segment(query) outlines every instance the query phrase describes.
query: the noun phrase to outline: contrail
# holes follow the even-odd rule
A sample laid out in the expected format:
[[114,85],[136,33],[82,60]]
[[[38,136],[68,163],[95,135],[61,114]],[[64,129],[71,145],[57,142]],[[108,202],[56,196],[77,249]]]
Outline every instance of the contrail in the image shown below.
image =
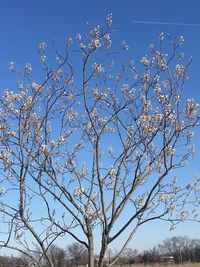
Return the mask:
[[161,25],[165,25],[180,26],[187,26],[196,27],[200,27],[200,24],[196,23],[184,23],[168,22],[154,21],[150,21],[136,20],[131,21],[134,23],[141,24],[148,24]]

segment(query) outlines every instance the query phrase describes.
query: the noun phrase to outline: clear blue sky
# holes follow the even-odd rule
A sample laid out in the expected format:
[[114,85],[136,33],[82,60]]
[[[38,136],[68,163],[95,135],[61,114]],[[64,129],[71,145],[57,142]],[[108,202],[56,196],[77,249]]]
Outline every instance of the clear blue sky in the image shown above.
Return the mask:
[[[186,0],[127,0],[83,0],[22,0],[9,0],[0,2],[0,34],[1,38],[0,47],[0,90],[2,91],[6,88],[12,89],[15,85],[16,78],[9,74],[7,67],[10,61],[15,61],[17,66],[23,68],[26,62],[30,62],[34,66],[39,58],[37,54],[38,44],[44,41],[48,44],[52,43],[54,37],[58,45],[62,45],[68,36],[74,35],[78,32],[82,33],[86,32],[85,22],[89,21],[93,26],[104,21],[108,13],[113,12],[113,21],[115,32],[113,36],[114,43],[120,43],[125,39],[130,44],[132,56],[138,58],[145,54],[150,43],[157,41],[157,36],[162,32],[169,33],[173,38],[182,35],[185,37],[184,51],[187,56],[193,55],[193,62],[190,68],[190,78],[187,85],[187,94],[193,97],[200,103],[200,86],[199,81],[200,69],[199,65],[200,61],[200,0],[194,0],[190,1]],[[186,223],[182,225],[174,232],[169,232],[168,225],[154,222],[140,229],[133,240],[130,245],[134,248],[143,249],[147,249],[161,241],[165,238],[175,235],[186,235],[196,238],[200,238],[199,224]],[[196,158],[191,167],[185,168],[184,175],[188,178],[200,172],[198,163],[200,159],[198,152]],[[158,23],[142,23],[150,21]],[[135,21],[140,21],[141,23],[136,23]],[[198,135],[196,139],[198,142]]]

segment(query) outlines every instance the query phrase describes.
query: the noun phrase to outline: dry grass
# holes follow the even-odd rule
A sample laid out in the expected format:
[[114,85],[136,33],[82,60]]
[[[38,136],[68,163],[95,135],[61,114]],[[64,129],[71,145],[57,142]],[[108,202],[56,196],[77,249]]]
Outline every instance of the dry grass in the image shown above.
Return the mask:
[[113,267],[200,267],[200,263],[184,263],[182,264],[141,264],[125,265],[122,266],[116,265]]

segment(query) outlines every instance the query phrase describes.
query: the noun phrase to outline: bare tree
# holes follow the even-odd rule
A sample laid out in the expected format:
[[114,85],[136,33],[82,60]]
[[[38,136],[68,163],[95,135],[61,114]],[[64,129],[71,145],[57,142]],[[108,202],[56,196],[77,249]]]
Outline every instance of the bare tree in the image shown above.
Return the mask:
[[9,258],[5,256],[0,256],[0,266],[3,267],[9,267]]
[[165,239],[160,247],[161,252],[174,257],[175,262],[178,263],[182,262],[183,260],[183,251],[187,250],[188,245],[189,241],[189,238],[180,236],[176,236],[174,237]]
[[[66,258],[67,254],[65,250],[53,244],[49,247],[48,251],[48,255],[49,254],[53,263],[55,267],[65,267]],[[49,263],[47,261],[44,266],[44,267],[48,267]]]
[[[138,251],[136,249],[134,250],[131,248],[126,248],[121,254],[119,260],[118,258],[117,264],[123,265],[132,264],[135,262],[135,259],[138,254]],[[117,255],[119,254],[117,253],[116,253]]]
[[[187,219],[198,219],[198,214],[191,206],[199,197],[198,184],[199,180],[185,184],[177,179],[177,171],[173,174],[173,170],[185,166],[193,157],[195,147],[191,143],[193,132],[199,121],[198,106],[192,98],[184,100],[183,88],[187,79],[189,62],[182,56],[181,49],[184,40],[182,36],[177,42],[172,41],[168,35],[160,34],[158,47],[151,45],[147,56],[142,57],[140,71],[136,70],[133,59],[122,65],[122,58],[128,49],[128,44],[123,40],[121,53],[112,53],[111,48],[112,16],[108,15],[107,26],[97,26],[93,28],[88,24],[89,34],[82,36],[78,33],[75,39],[67,38],[64,53],[57,50],[55,44],[56,63],[51,66],[45,42],[38,46],[44,73],[33,79],[31,64],[27,64],[15,91],[6,90],[1,100],[0,119],[0,148],[1,192],[0,196],[1,226],[1,238],[0,245],[20,252],[29,251],[36,265],[40,266],[44,256],[51,267],[55,267],[48,250],[55,240],[61,240],[65,244],[68,235],[88,249],[88,267],[94,267],[94,246],[97,241],[100,246],[98,266],[102,267],[105,253],[112,243],[123,235],[127,237],[125,242],[121,245],[120,254],[140,226],[154,220],[162,220],[170,222],[172,228],[180,221]],[[10,71],[20,73],[12,61],[9,66]]]
[[196,261],[200,258],[198,258],[198,253],[200,245],[200,240],[194,239],[190,239],[189,237],[185,236],[173,236],[175,237],[165,239],[162,244],[159,245],[159,249],[161,254],[173,256],[176,263],[179,263],[189,261]]
[[160,261],[159,249],[155,246],[153,248],[149,249],[149,253],[151,261],[151,262],[155,263]]
[[198,239],[192,239],[190,243],[190,249],[189,247],[190,253],[190,260],[193,262],[199,262],[200,260],[200,240]]
[[85,265],[87,262],[88,255],[87,254],[87,250],[85,246],[84,245],[77,242],[75,242],[73,243],[67,247],[67,255],[70,260],[70,266],[74,266]]
[[9,256],[11,257],[6,256],[8,257],[4,256],[0,256],[0,267],[23,267],[21,266],[26,267],[28,267],[31,266],[26,263],[28,262],[25,262],[24,258]]

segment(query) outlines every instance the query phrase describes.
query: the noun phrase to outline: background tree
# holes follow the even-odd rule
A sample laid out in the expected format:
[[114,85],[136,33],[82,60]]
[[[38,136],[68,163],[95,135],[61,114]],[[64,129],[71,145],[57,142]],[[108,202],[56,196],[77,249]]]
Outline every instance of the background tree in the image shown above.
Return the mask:
[[192,239],[191,242],[190,250],[191,252],[190,257],[191,255],[191,261],[196,262],[200,262],[200,240],[198,239]]
[[175,264],[176,263],[178,263],[190,261],[196,262],[194,261],[199,261],[199,253],[200,241],[196,239],[190,239],[189,237],[185,236],[173,236],[175,237],[165,239],[162,244],[159,245],[159,249],[161,254],[172,256],[174,257]]
[[163,245],[160,246],[161,251],[162,251],[168,255],[173,256],[176,263],[180,263],[180,262],[184,261],[184,257],[187,258],[188,258],[188,252],[190,252],[190,250],[188,250],[188,246],[190,242],[189,243],[189,238],[180,236],[176,236],[172,238],[169,238],[163,241]]
[[0,266],[3,267],[9,267],[9,258],[5,256],[0,256]]
[[9,256],[11,257],[5,256],[0,256],[0,267],[23,267],[21,266],[25,267],[29,267],[30,265],[29,266],[25,260],[24,262],[24,258]]
[[[55,267],[64,267],[66,262],[66,258],[67,254],[65,250],[53,244],[49,247],[48,252],[49,256],[50,256],[53,263]],[[47,267],[50,264],[47,262],[43,265]]]
[[68,245],[67,250],[67,256],[70,261],[70,266],[74,266],[85,265],[87,264],[88,255],[87,250],[84,245],[77,243],[79,242],[75,242],[70,245]]
[[119,259],[118,259],[117,263],[121,265],[133,264],[135,262],[135,258],[138,254],[138,251],[135,249],[130,248],[126,248],[121,254]]
[[[112,243],[123,235],[127,237],[121,247],[120,254],[141,225],[157,219],[170,221],[172,229],[179,221],[187,219],[198,219],[198,213],[191,206],[199,197],[198,183],[200,179],[185,184],[177,179],[177,171],[173,175],[172,170],[185,166],[193,157],[195,149],[191,142],[194,129],[199,122],[198,106],[192,98],[186,100],[182,91],[187,79],[189,62],[184,57],[181,48],[185,38],[181,37],[176,43],[162,33],[159,37],[159,47],[151,45],[148,54],[141,59],[141,68],[137,71],[132,59],[121,65],[123,55],[129,48],[126,42],[122,42],[122,56],[118,53],[112,53],[111,48],[112,16],[109,14],[106,27],[98,25],[93,28],[88,24],[89,34],[82,36],[78,33],[75,39],[67,38],[65,52],[60,52],[54,46],[56,57],[55,64],[48,57],[46,43],[39,44],[39,51],[44,73],[34,79],[31,74],[32,68],[28,62],[16,90],[6,90],[1,100],[0,119],[0,148],[1,192],[0,196],[1,226],[1,238],[0,245],[21,252],[27,251],[36,252],[35,263],[40,267],[44,256],[51,267],[55,266],[49,249],[56,240],[67,242],[68,235],[88,249],[88,267],[94,267],[94,246],[96,241],[100,246],[98,266],[102,267],[105,253]],[[10,71],[19,73],[12,61],[9,66]],[[31,253],[33,259],[35,254]]]
[[160,255],[158,247],[155,246],[149,250],[151,257],[151,262],[156,263],[156,262],[160,262]]

